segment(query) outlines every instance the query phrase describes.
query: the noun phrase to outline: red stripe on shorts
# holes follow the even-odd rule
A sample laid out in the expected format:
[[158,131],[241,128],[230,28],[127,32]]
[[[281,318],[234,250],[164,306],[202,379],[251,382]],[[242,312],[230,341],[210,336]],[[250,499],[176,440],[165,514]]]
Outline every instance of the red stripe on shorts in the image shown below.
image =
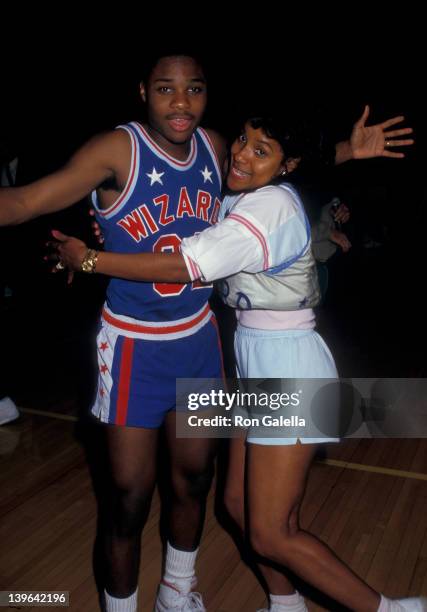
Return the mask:
[[130,385],[132,367],[134,343],[134,339],[125,337],[123,342],[120,369],[116,418],[115,423],[118,425],[126,425],[127,419]]

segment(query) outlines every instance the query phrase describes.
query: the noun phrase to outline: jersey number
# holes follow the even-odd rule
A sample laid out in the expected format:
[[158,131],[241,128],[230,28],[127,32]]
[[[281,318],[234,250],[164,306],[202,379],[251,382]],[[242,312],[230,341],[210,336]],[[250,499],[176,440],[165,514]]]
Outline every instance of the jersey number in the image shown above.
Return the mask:
[[[178,253],[181,240],[177,234],[168,234],[160,237],[153,246],[153,253],[165,253],[169,252],[174,253]],[[163,297],[168,297],[179,296],[186,288],[186,283],[153,283],[153,290],[159,295]],[[191,289],[207,288],[211,286],[200,282],[199,279],[191,283]]]

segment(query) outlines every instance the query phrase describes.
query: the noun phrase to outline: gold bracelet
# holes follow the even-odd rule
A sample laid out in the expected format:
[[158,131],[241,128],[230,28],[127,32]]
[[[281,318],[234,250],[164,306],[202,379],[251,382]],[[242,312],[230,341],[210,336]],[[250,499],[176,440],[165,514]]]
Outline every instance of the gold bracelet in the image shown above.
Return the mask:
[[81,271],[88,273],[93,273],[96,271],[96,267],[98,258],[98,252],[93,249],[88,249],[86,255],[85,255],[81,264]]

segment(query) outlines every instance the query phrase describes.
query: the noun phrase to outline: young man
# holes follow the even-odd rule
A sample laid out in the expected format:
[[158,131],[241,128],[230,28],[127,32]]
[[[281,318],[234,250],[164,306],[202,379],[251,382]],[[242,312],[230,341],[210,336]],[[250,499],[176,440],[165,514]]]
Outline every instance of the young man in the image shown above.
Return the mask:
[[[156,459],[159,429],[164,424],[171,463],[171,505],[165,573],[156,604],[156,610],[204,610],[200,595],[191,592],[194,582],[194,565],[203,523],[206,496],[212,479],[215,440],[177,440],[175,436],[175,382],[178,377],[220,378],[222,370],[218,335],[215,321],[207,303],[212,286],[199,283],[187,284],[142,283],[111,279],[98,340],[99,377],[97,395],[92,411],[105,424],[113,488],[108,525],[103,535],[106,566],[106,611],[136,611],[141,532],[148,514],[156,477]],[[81,148],[61,170],[28,186],[2,190],[0,197],[0,224],[15,224],[70,206],[94,190],[93,200],[108,250],[129,253],[177,251],[182,238],[203,230],[215,220],[220,204],[221,170],[225,157],[225,144],[218,134],[198,128],[206,105],[206,81],[201,65],[191,56],[172,55],[161,57],[152,64],[150,73],[141,87],[141,96],[147,107],[147,123],[135,122],[94,138]],[[95,259],[88,256],[84,266],[86,270],[94,269]]]

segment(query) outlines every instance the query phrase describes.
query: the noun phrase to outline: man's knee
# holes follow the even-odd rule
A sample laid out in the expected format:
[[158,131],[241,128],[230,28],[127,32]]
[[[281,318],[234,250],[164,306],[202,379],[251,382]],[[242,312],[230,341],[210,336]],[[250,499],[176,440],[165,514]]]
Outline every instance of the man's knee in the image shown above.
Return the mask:
[[142,490],[136,487],[115,487],[112,498],[112,504],[111,515],[114,531],[118,537],[131,537],[137,534],[142,530],[148,515],[150,508],[153,488],[146,489]]
[[208,494],[212,481],[214,472],[213,465],[208,465],[202,470],[181,470],[175,473],[173,479],[174,492],[177,497],[186,498],[191,498],[195,499],[202,498]]

